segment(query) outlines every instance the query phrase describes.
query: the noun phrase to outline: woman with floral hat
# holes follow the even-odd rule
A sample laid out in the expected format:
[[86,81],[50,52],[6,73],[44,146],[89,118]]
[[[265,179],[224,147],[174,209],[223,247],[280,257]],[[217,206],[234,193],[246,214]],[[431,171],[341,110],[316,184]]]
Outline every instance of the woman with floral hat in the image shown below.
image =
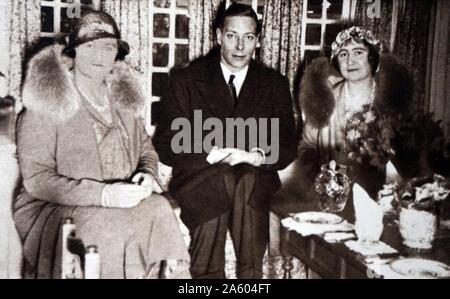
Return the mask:
[[24,246],[25,268],[25,278],[61,278],[61,227],[65,218],[70,217],[74,220],[77,236],[81,238],[85,246],[96,245],[101,257],[101,278],[157,278],[160,272],[167,276],[182,278],[189,277],[189,256],[180,232],[178,223],[170,205],[165,198],[153,192],[155,184],[158,180],[158,156],[146,132],[140,117],[144,101],[144,97],[139,85],[123,59],[129,52],[128,44],[120,39],[120,33],[114,19],[106,13],[88,10],[76,21],[66,47],[59,45],[50,46],[37,53],[29,63],[23,91],[24,111],[18,120],[17,147],[23,186],[14,206],[14,218]]
[[[385,180],[385,164],[393,158],[397,163],[400,158],[411,158],[412,152],[403,152],[403,156],[399,157],[400,148],[395,138],[395,125],[399,119],[408,115],[412,100],[413,89],[410,77],[406,69],[391,55],[382,53],[382,45],[370,31],[357,27],[352,27],[339,33],[332,47],[331,59],[321,57],[312,62],[302,80],[300,90],[300,103],[303,112],[304,128],[301,142],[299,146],[299,163],[302,173],[307,180],[314,179],[320,169],[320,165],[327,164],[332,160],[350,166],[351,178],[362,185],[371,195],[375,196]],[[396,163],[404,175],[413,175],[416,170],[416,166]]]

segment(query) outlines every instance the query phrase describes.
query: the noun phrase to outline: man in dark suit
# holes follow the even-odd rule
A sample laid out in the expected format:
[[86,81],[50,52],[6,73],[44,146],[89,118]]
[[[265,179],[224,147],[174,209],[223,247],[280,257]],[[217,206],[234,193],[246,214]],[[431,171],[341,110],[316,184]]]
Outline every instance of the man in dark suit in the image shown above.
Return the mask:
[[252,59],[258,41],[260,26],[255,12],[248,5],[232,4],[225,12],[216,31],[220,52],[198,60],[185,69],[177,70],[171,74],[168,92],[162,103],[163,116],[157,128],[154,143],[162,161],[173,167],[173,176],[169,189],[181,207],[181,218],[190,230],[191,271],[193,278],[224,278],[225,257],[224,251],[227,229],[231,232],[237,259],[237,278],[262,278],[262,261],[269,239],[269,210],[271,197],[281,186],[277,171],[283,169],[294,160],[296,151],[296,133],[290,92],[288,82],[281,74],[265,67]]

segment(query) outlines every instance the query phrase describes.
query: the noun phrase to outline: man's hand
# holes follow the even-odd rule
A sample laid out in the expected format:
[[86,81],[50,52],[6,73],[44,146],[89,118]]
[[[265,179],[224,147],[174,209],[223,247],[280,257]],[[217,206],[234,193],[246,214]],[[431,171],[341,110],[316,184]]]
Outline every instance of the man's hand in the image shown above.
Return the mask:
[[258,152],[248,152],[240,149],[230,148],[226,148],[218,150],[225,152],[229,154],[226,158],[221,161],[221,163],[225,163],[231,165],[229,166],[234,166],[236,165],[245,163],[257,167],[261,166],[263,162],[263,156]]

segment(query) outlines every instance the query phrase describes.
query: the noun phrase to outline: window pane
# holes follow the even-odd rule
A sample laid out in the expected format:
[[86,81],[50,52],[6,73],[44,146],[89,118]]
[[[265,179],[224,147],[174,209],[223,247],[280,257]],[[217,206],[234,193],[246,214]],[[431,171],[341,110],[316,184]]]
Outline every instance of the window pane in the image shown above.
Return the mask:
[[323,1],[321,0],[308,0],[307,13],[307,17],[310,18],[321,18],[322,16],[322,5]]
[[[68,33],[70,30],[72,21],[68,16],[67,8],[61,8],[61,22],[60,24],[61,32],[66,33]],[[74,13],[74,11],[71,11],[71,13]]]
[[306,31],[306,45],[320,45],[321,41],[321,25],[319,24],[307,24]]
[[55,43],[55,38],[53,37],[40,37],[38,42],[39,48],[43,48],[47,46],[51,45]]
[[175,66],[183,66],[189,62],[189,46],[187,45],[183,45],[177,44],[175,50]]
[[169,27],[170,23],[168,14],[154,14],[154,23],[153,21],[154,29],[154,37],[169,37]]
[[264,12],[264,10],[265,0],[258,0],[257,13],[262,15]]
[[320,56],[320,51],[306,50],[305,53],[305,65],[309,65],[314,59]]
[[331,46],[328,46],[324,47],[324,54],[325,56],[330,58],[331,56],[332,50]]
[[169,8],[170,6],[171,0],[154,0],[154,6],[157,7]]
[[184,39],[188,39],[189,37],[189,24],[187,16],[183,15],[176,15],[176,27],[175,32],[176,38]]
[[341,30],[342,28],[340,24],[328,24],[326,27],[325,41],[325,45],[327,46],[331,46],[338,34]]
[[158,67],[164,67],[168,66],[169,50],[169,46],[170,45],[166,44],[155,43],[154,45],[153,43],[153,66]]
[[327,18],[330,19],[341,19],[343,7],[343,0],[328,0],[331,5],[329,7],[327,11]]
[[164,96],[164,91],[167,90],[168,86],[168,74],[166,73],[153,73],[152,76],[152,95],[160,97]]
[[52,32],[54,31],[53,16],[53,8],[49,7],[41,6],[41,32]]
[[[93,4],[92,1],[93,0],[80,0],[80,3],[83,5],[87,5],[91,6]],[[69,3],[74,4],[76,0],[61,0],[62,3]]]
[[177,8],[186,9],[190,8],[189,7],[189,0],[177,0],[176,3]]

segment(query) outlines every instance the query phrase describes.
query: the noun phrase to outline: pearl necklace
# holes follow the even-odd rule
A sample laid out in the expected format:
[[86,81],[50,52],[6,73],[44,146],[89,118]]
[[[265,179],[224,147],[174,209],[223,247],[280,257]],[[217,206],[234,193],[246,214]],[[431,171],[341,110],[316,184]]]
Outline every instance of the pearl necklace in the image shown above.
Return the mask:
[[92,107],[101,112],[104,111],[109,108],[109,102],[107,93],[104,95],[103,100],[106,104],[104,105],[99,105],[97,104],[89,97],[80,89],[79,89],[83,96]]

